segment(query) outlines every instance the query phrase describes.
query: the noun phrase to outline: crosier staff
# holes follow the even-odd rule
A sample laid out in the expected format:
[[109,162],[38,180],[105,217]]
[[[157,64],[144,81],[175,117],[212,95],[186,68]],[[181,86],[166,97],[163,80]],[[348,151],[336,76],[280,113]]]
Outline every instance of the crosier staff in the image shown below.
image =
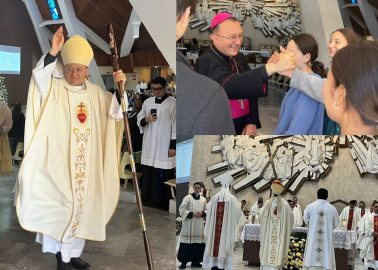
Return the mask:
[[[133,177],[134,192],[135,192],[138,209],[143,237],[148,266],[149,270],[154,270],[150,247],[147,235],[146,228],[143,211],[140,194],[136,170],[135,163],[133,155],[132,143],[126,105],[124,98],[124,86],[120,81],[117,86],[121,102],[124,123],[125,129],[125,136],[127,140],[127,147],[130,159],[130,164]],[[113,30],[112,25],[110,23],[106,25],[108,30],[111,55],[113,70],[115,72],[119,70],[118,57],[117,48]]]

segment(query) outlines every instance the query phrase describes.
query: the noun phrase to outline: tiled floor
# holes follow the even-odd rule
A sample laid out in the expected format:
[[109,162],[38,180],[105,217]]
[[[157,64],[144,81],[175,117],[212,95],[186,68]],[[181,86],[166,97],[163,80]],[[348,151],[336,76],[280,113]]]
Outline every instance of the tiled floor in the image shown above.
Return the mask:
[[[116,213],[107,227],[107,240],[103,242],[98,242],[88,241],[83,251],[82,258],[88,261],[92,265],[92,269],[99,270],[143,270],[148,269],[146,262],[143,239],[139,224],[139,218],[135,204],[126,203],[121,201],[118,206]],[[31,270],[47,270],[56,269],[56,260],[54,255],[50,254],[42,254],[40,245],[34,242],[35,234],[22,230],[19,226],[15,211],[13,195],[11,193],[15,180],[15,173],[8,175],[0,174],[0,270],[14,270],[18,269]],[[175,215],[159,210],[145,207],[144,212],[146,220],[147,230],[153,258],[155,270],[160,269],[175,269]],[[133,185],[129,185],[131,189]]]

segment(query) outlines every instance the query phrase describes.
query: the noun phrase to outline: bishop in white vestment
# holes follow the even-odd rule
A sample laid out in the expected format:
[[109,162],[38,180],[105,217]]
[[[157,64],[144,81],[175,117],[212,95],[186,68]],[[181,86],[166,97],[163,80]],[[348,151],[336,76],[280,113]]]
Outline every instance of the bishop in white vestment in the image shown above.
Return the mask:
[[234,243],[238,241],[240,236],[240,228],[244,225],[245,219],[244,213],[241,210],[241,205],[237,198],[230,193],[229,188],[233,179],[231,176],[227,175],[221,179],[222,187],[220,191],[212,197],[207,207],[207,218],[204,232],[206,245],[202,264],[203,268],[222,269],[233,270],[234,268],[233,258],[234,248]]
[[261,270],[281,270],[284,263],[288,255],[291,231],[293,227],[294,218],[292,210],[289,204],[285,200],[280,197],[283,190],[282,184],[280,180],[274,180],[271,186],[272,194],[274,194],[264,205],[260,212],[259,220],[261,225],[260,240],[260,256]]
[[317,194],[318,200],[308,205],[304,211],[304,221],[307,226],[308,224],[308,231],[304,257],[303,270],[335,270],[336,266],[333,242],[333,230],[339,223],[339,216],[336,208],[327,201],[328,195],[328,191],[325,189],[319,189]]
[[206,216],[206,210],[207,202],[205,197],[200,195],[202,185],[199,181],[193,184],[193,191],[190,195],[185,196],[179,208],[180,215],[182,219],[182,227],[180,235],[180,245],[177,258],[181,263],[180,269],[185,269],[188,262],[191,262],[191,267],[201,267],[203,266],[199,263],[202,262],[205,246],[204,233],[204,219]]
[[[63,28],[61,26],[54,35],[50,52],[42,57],[33,72],[28,95],[25,134],[25,155],[19,171],[19,194],[17,198],[17,213],[20,224],[25,230],[37,232],[37,241],[43,245],[43,252],[57,253],[58,269],[67,269],[70,265],[76,269],[89,269],[90,265],[79,258],[84,247],[85,239],[105,241],[105,227],[114,213],[119,198],[119,186],[118,165],[122,126],[116,131],[116,118],[122,118],[122,113],[116,98],[96,85],[86,80],[88,66],[93,56],[93,52],[88,42],[80,36],[73,36],[64,44]],[[56,67],[56,55],[61,51],[64,67],[64,78],[60,75]],[[126,79],[121,70],[115,74],[115,81],[124,83]]]

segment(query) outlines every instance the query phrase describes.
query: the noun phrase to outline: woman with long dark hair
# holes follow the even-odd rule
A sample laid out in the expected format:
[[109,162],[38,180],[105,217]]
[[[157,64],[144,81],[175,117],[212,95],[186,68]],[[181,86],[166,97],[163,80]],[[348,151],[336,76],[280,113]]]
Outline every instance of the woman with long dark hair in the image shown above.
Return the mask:
[[[302,134],[312,135],[322,134],[323,123],[324,105],[295,88],[291,87],[287,93],[282,103],[278,123],[276,128],[273,134],[291,134],[289,135]],[[313,70],[318,54],[318,45],[315,39],[310,34],[300,34],[293,37],[289,42],[286,49],[289,51],[294,53],[296,57],[296,68],[299,69],[307,74],[321,78],[321,74],[324,74],[324,70],[322,70],[318,64],[316,68],[317,75]]]

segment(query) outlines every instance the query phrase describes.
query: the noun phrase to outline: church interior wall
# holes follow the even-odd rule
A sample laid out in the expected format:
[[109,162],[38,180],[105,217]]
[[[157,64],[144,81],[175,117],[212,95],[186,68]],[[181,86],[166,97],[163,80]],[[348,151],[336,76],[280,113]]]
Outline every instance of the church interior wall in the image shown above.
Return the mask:
[[32,71],[42,54],[31,20],[27,11],[25,5],[22,1],[6,0],[1,0],[1,6],[7,8],[0,8],[0,16],[1,20],[0,29],[0,33],[4,33],[0,37],[0,44],[3,45],[21,47],[21,75],[0,75],[5,77],[5,83],[8,94],[8,104],[19,102],[22,104],[26,104],[28,89]]
[[[374,199],[378,200],[378,179],[373,175],[367,174],[361,178],[356,165],[353,160],[348,148],[340,148],[338,155],[335,156],[331,171],[323,178],[316,182],[308,182],[307,180],[295,195],[287,193],[282,197],[289,199],[296,195],[303,211],[305,206],[317,199],[317,190],[320,188],[326,188],[329,192],[329,201],[342,200],[348,202],[353,199],[359,201],[363,199],[368,206]],[[221,141],[221,136],[195,136],[193,148],[193,156],[190,182],[203,181],[207,189],[210,190],[212,195],[216,194],[221,187],[214,187],[211,178],[217,174],[206,176],[207,167],[222,160],[221,153],[211,154],[211,147],[217,144]],[[231,191],[240,201],[244,198],[247,202],[247,210],[256,202],[258,197],[262,196],[265,202],[269,197],[269,190],[259,193],[255,192],[252,188],[249,187],[237,193]]]

